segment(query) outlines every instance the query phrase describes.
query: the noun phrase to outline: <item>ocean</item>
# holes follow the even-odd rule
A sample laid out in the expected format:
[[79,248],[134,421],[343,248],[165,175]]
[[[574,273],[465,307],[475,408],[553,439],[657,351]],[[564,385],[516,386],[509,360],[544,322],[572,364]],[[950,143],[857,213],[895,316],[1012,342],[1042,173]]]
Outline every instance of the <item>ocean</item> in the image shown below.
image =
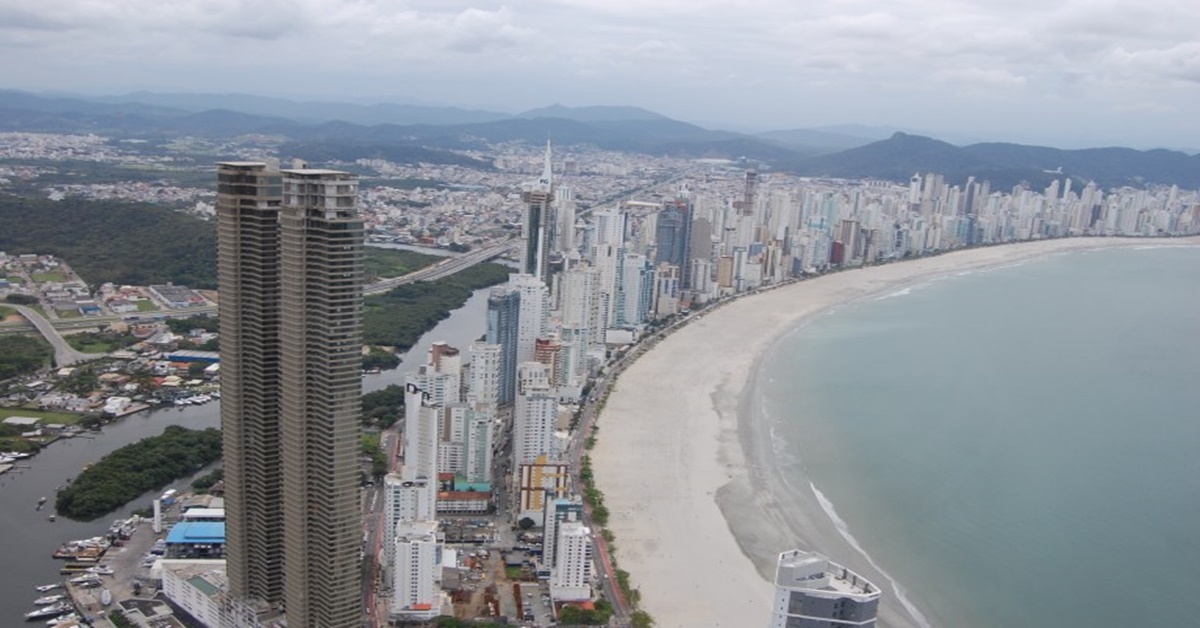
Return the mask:
[[895,580],[931,625],[949,628],[1192,626],[1200,622],[1200,324],[1200,247],[1166,245],[1066,253],[1011,266],[944,277],[843,306],[819,317],[782,339],[763,363],[762,391],[784,474],[797,484],[816,488],[824,506],[869,557]]

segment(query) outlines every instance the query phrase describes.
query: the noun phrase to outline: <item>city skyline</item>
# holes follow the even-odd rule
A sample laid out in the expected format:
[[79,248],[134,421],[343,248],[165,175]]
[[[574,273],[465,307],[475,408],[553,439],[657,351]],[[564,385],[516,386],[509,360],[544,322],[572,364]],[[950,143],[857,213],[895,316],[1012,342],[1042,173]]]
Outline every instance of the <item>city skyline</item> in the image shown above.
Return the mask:
[[[717,3],[650,3],[541,0],[518,5],[484,2],[339,3],[313,0],[288,7],[289,20],[278,20],[279,7],[271,3],[228,2],[209,7],[140,2],[90,4],[64,1],[0,9],[0,50],[23,60],[0,71],[0,83],[9,88],[115,94],[133,91],[241,92],[310,100],[419,103],[517,112],[558,102],[569,105],[616,104],[641,106],[675,118],[711,127],[755,131],[847,124],[882,125],[993,140],[1042,143],[1065,147],[1111,145],[1193,149],[1200,146],[1200,123],[1187,113],[1200,96],[1200,47],[1192,41],[1189,25],[1200,21],[1200,7],[1184,2],[1120,3],[1081,2],[1062,7],[1037,3],[972,3],[969,7],[929,0],[896,5],[876,2],[797,4],[764,0],[747,7]],[[354,42],[301,63],[314,39]],[[259,60],[251,76],[236,71],[248,57]]]

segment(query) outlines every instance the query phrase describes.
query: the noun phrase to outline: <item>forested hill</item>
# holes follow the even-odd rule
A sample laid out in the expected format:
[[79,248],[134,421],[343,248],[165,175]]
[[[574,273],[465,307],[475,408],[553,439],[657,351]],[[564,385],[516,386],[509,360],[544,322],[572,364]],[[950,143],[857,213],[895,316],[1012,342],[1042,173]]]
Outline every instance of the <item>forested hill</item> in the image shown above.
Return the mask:
[[216,237],[213,225],[198,218],[153,205],[79,199],[70,197],[57,201],[0,194],[0,250],[12,255],[27,253],[52,254],[65,259],[93,288],[103,283],[142,285],[172,282],[196,288],[216,288]]

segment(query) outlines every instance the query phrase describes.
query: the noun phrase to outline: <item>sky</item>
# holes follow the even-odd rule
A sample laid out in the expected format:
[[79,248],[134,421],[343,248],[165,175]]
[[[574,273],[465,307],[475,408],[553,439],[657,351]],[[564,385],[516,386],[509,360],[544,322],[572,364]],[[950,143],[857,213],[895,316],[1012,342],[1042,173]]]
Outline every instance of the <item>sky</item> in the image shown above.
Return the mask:
[[754,131],[846,124],[881,125],[939,133],[948,138],[1011,141],[1067,147],[1116,145],[1200,149],[1200,1],[1194,0],[603,0],[513,0],[502,2],[431,0],[0,0],[0,88],[112,95],[133,91],[239,93],[341,102],[434,104],[515,112],[556,103],[634,105],[711,128]]

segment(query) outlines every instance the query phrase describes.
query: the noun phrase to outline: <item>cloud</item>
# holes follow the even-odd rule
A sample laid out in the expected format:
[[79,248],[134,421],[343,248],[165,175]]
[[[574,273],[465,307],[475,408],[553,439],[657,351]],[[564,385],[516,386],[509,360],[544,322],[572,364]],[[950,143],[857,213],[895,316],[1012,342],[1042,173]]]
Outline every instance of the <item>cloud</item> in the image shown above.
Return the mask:
[[[1196,122],[1183,119],[1189,103],[1200,102],[1200,54],[1193,30],[1200,21],[1200,3],[1193,0],[815,0],[757,0],[745,4],[719,0],[204,0],[0,0],[0,51],[23,60],[0,68],[0,83],[10,87],[72,89],[91,84],[110,92],[129,89],[242,91],[332,97],[351,91],[363,98],[402,100],[407,96],[457,105],[525,109],[555,101],[639,104],[691,119],[746,118],[795,125],[845,122],[848,115],[881,117],[856,121],[919,127],[954,119],[966,127],[972,115],[1011,120],[1014,127],[1043,116],[1016,115],[1052,102],[1060,124],[1076,123],[1084,112],[1106,111],[1118,116],[1133,90],[1178,110],[1157,122],[1195,130]],[[1006,106],[987,109],[987,99],[1002,97]],[[254,59],[254,72],[243,72],[247,58]],[[288,60],[304,58],[302,70]]]
[[1118,48],[1112,52],[1107,60],[1117,72],[1143,80],[1161,78],[1185,81],[1193,83],[1200,83],[1200,42],[1187,42],[1168,48],[1130,51],[1123,48]]

